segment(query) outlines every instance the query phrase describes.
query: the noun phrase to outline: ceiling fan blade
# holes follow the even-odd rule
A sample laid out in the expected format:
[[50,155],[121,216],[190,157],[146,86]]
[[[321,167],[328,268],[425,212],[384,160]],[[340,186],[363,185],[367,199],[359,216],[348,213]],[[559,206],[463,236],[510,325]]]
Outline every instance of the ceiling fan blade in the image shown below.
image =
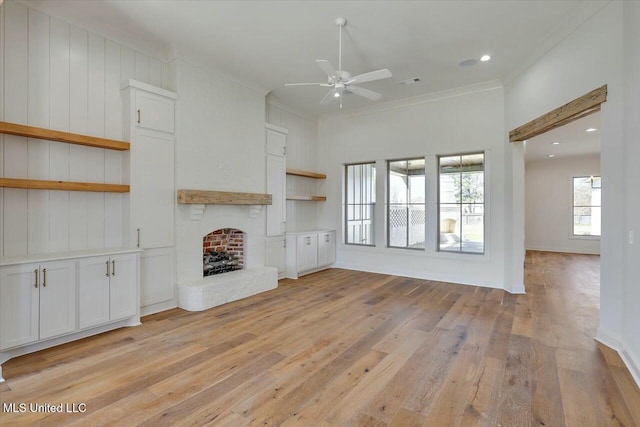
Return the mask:
[[330,77],[337,77],[337,72],[333,66],[326,60],[316,60],[317,65]]
[[320,102],[321,105],[325,105],[328,104],[335,98],[334,95],[336,93],[336,89],[334,88],[333,88],[324,96]]
[[350,85],[345,89],[355,94],[366,98],[372,100],[379,100],[382,96],[382,94],[372,91],[371,90],[359,87]]
[[284,87],[299,86],[319,86],[329,87],[333,86],[327,83],[289,83],[284,85],[286,86]]
[[362,74],[352,77],[346,84],[357,83],[361,83],[383,79],[391,77],[392,73],[387,68],[378,70]]

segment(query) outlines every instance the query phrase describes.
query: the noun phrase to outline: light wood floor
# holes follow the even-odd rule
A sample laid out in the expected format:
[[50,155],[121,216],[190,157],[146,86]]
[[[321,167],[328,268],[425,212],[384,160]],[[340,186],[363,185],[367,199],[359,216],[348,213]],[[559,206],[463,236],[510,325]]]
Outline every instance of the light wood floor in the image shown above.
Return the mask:
[[192,425],[381,426],[580,426],[637,425],[640,421],[640,394],[615,352],[600,350],[593,340],[598,322],[599,257],[532,252],[527,255],[526,276],[527,295],[516,296],[497,290],[333,269],[292,281],[281,281],[277,290],[200,313],[190,313],[177,309],[144,318],[142,326],[116,331],[12,360],[3,365],[7,381],[0,386],[1,402],[86,403],[86,414],[0,413],[1,425]]

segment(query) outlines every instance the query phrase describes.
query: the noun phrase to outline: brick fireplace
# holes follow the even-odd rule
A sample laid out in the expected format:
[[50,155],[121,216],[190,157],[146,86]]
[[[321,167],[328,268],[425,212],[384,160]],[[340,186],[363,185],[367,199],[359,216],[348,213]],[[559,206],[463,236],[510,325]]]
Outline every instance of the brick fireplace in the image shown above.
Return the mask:
[[203,277],[244,269],[244,239],[245,233],[241,230],[233,228],[224,228],[213,231],[203,237]]

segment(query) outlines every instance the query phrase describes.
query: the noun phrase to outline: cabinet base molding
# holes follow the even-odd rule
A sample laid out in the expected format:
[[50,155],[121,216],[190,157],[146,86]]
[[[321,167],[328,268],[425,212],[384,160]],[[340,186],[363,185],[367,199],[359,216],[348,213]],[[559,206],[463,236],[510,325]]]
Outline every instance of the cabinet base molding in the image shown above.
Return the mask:
[[311,274],[328,269],[333,267],[330,265],[326,265],[324,266],[308,270],[301,272],[290,272],[283,277],[289,279],[293,279],[295,280],[301,277],[306,275]]
[[179,307],[178,306],[175,300],[171,300],[163,302],[159,303],[153,304],[141,307],[140,311],[142,316],[146,316]]
[[140,316],[137,315],[130,318],[88,329],[74,333],[57,337],[27,345],[22,346],[12,349],[8,349],[0,352],[0,382],[5,381],[2,372],[2,364],[11,359],[16,357],[35,352],[95,335],[112,330],[124,327],[131,327],[141,325]]

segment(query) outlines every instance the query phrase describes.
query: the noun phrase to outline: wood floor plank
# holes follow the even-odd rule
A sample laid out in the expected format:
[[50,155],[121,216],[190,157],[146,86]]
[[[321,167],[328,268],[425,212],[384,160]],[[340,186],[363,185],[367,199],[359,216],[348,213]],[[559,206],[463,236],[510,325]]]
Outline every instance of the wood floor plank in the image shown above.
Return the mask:
[[175,309],[145,317],[141,326],[116,330],[11,360],[2,365],[7,382],[0,384],[0,404],[21,402],[86,403],[86,413],[0,413],[1,425],[146,425],[295,426],[467,426],[526,425],[579,426],[640,425],[640,392],[621,359],[613,350],[600,348],[593,339],[598,326],[599,282],[598,256],[528,252],[525,262],[525,295],[512,295],[501,290],[346,270],[332,269],[291,280],[281,280],[277,289],[198,313]]

